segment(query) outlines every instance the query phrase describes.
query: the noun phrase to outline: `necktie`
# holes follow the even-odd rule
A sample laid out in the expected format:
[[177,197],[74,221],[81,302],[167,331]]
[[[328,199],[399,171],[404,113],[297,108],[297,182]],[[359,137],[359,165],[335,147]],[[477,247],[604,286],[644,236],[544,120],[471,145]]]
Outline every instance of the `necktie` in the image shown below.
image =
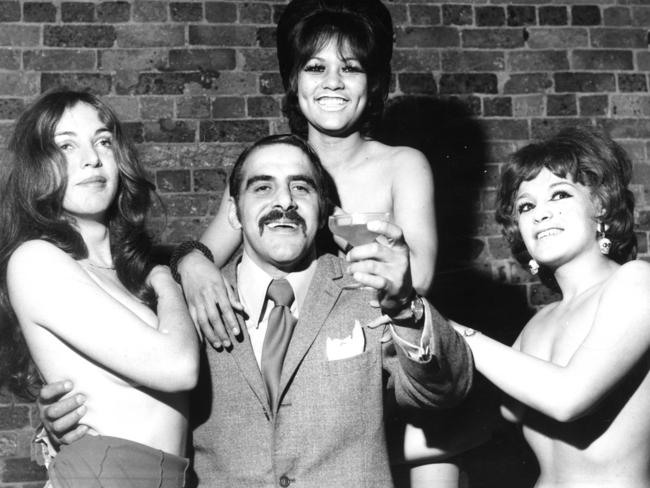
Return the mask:
[[279,394],[279,385],[282,366],[297,319],[291,314],[290,307],[294,300],[294,294],[290,284],[286,279],[277,279],[270,282],[267,292],[267,298],[272,300],[275,304],[269,315],[267,329],[263,343],[261,363],[261,371],[268,390],[270,403],[273,411]]

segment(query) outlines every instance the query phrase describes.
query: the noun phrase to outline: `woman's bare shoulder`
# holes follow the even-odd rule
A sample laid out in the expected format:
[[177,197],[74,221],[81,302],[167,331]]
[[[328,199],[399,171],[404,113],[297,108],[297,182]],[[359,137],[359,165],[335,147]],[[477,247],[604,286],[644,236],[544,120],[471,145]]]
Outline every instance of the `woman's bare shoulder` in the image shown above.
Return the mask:
[[398,165],[403,168],[405,164],[408,165],[424,165],[428,168],[429,164],[425,155],[420,151],[414,148],[406,146],[390,146],[378,141],[369,141],[368,151],[377,159],[383,160],[394,165]]
[[41,239],[35,239],[24,242],[18,246],[9,259],[8,268],[8,277],[16,271],[22,274],[32,271],[42,273],[47,272],[55,267],[76,264],[71,256],[52,243]]

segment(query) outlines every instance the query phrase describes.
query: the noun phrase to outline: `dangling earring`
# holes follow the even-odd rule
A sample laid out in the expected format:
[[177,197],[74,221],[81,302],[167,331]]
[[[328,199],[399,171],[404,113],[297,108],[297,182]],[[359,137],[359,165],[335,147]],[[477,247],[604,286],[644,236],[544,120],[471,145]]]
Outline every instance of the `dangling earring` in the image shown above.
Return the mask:
[[538,273],[539,269],[539,265],[536,261],[535,259],[530,259],[528,266],[529,270],[532,275],[536,275]]
[[612,243],[610,239],[606,237],[605,233],[610,227],[606,224],[601,223],[603,222],[598,222],[597,227],[598,245],[599,243],[600,252],[604,255],[608,255],[611,249]]

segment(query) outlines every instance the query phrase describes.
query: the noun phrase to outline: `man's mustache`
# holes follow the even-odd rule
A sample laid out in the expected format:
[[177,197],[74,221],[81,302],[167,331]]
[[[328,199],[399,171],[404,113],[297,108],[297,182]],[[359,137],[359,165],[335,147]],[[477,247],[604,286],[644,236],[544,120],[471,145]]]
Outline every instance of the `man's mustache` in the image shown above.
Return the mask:
[[302,229],[304,234],[306,230],[306,221],[300,216],[295,208],[291,208],[286,210],[275,208],[260,218],[258,224],[261,235],[263,233],[265,225],[272,222],[279,221],[279,220],[292,222]]

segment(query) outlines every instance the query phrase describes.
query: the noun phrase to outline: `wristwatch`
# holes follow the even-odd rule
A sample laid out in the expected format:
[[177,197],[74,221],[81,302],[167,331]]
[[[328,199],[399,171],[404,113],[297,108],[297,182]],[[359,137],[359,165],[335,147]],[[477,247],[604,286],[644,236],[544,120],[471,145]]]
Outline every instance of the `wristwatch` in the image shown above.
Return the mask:
[[413,321],[417,323],[424,317],[425,309],[422,298],[414,291],[411,299],[406,301],[403,306],[395,316],[389,312],[388,314],[391,319],[395,321]]

